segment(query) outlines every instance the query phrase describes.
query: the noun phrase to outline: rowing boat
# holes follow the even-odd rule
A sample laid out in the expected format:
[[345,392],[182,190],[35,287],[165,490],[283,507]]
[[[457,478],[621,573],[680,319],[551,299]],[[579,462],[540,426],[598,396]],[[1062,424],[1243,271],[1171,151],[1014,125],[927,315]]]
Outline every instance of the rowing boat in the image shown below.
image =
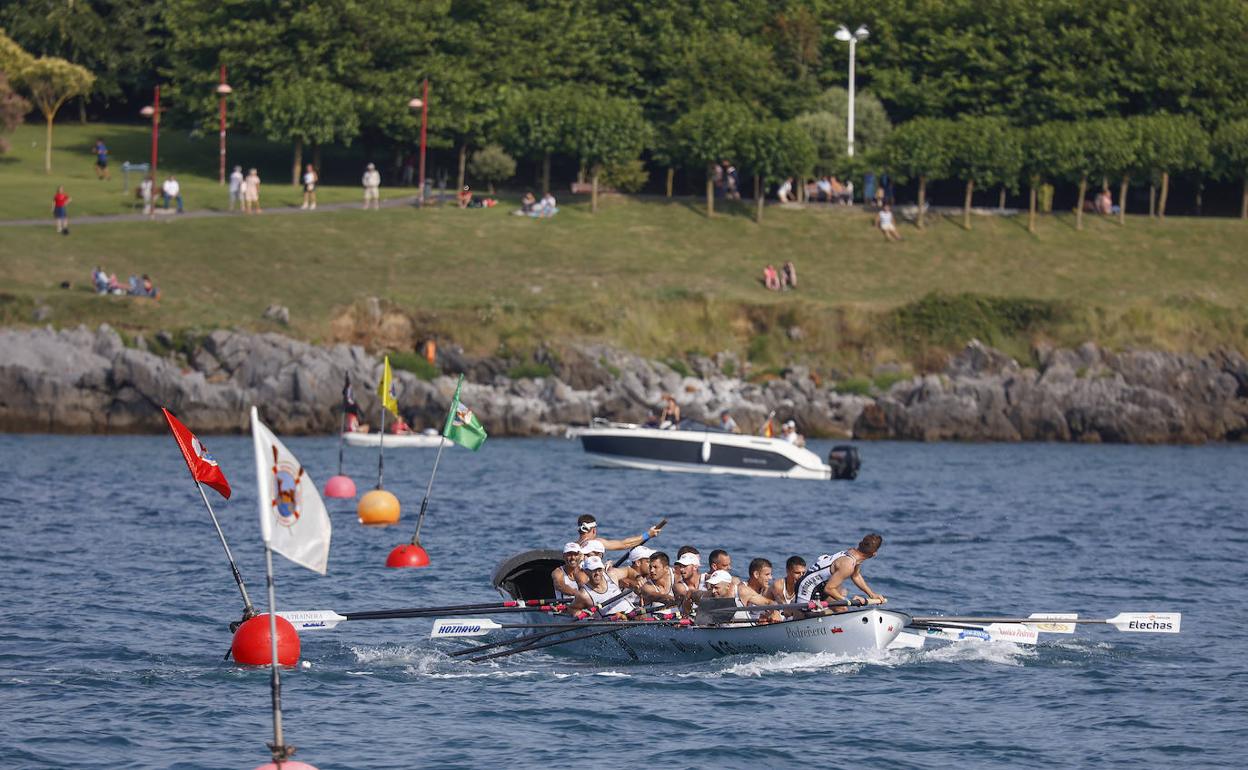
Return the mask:
[[[675,626],[671,625],[632,625],[549,648],[602,662],[689,663],[742,654],[819,653],[854,656],[886,649],[910,622],[910,616],[905,613],[873,607],[863,607],[836,614],[762,625]],[[516,600],[540,599],[555,600],[550,573],[563,563],[561,553],[548,550],[533,550],[507,559],[494,571],[493,584],[503,595]],[[527,613],[534,623],[574,624],[569,618],[542,612]]]
[[[443,437],[438,434],[386,434],[384,444],[386,448],[436,448]],[[344,432],[342,436],[343,440],[348,446],[357,447],[378,447],[381,442],[381,433]]]

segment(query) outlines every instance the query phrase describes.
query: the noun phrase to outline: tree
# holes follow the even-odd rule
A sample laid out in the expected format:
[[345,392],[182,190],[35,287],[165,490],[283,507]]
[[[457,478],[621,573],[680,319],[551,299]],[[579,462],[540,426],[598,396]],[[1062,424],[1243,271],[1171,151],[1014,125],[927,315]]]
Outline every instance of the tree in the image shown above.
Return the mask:
[[23,118],[31,109],[31,104],[11,89],[4,71],[0,71],[0,155],[9,150],[9,144],[3,135],[12,132],[21,122]]
[[251,103],[252,108],[259,117],[259,126],[268,138],[275,141],[294,141],[292,184],[298,184],[302,167],[302,152],[305,144],[319,145],[339,140],[349,145],[361,130],[352,92],[337,83],[307,80],[297,80],[283,83],[271,83],[257,91]]
[[1215,171],[1219,177],[1227,181],[1240,180],[1243,185],[1241,201],[1241,219],[1248,219],[1248,118],[1222,124],[1216,131],[1211,142],[1211,147]]
[[1159,114],[1135,117],[1131,119],[1138,137],[1140,152],[1139,165],[1150,176],[1150,217],[1154,212],[1153,202],[1156,180],[1160,179],[1161,191],[1160,200],[1156,208],[1157,217],[1164,220],[1171,174],[1207,170],[1212,164],[1208,135],[1195,117]]
[[1085,123],[1081,133],[1085,143],[1086,156],[1085,161],[1090,174],[1105,179],[1120,179],[1118,203],[1119,209],[1119,223],[1125,226],[1126,197],[1132,173],[1140,167],[1139,136],[1133,126],[1124,118],[1103,118]]
[[56,57],[32,57],[0,30],[0,67],[12,77],[17,84],[25,89],[30,96],[31,100],[44,116],[46,123],[45,158],[45,173],[51,173],[52,167],[53,126],[56,115],[68,99],[89,93],[95,76],[84,68]]
[[886,140],[883,152],[884,163],[900,181],[916,180],[918,187],[918,211],[916,224],[919,229],[923,229],[926,185],[931,180],[947,178],[950,173],[952,148],[951,144],[952,122],[944,119],[920,118],[899,125]]
[[964,229],[971,230],[970,216],[972,196],[976,181],[987,187],[997,184],[1016,186],[1023,164],[1022,137],[1003,118],[977,117],[959,119],[952,124],[949,132],[951,172],[953,176],[965,182],[963,217]]
[[1077,129],[1065,122],[1050,122],[1027,128],[1023,140],[1023,154],[1022,173],[1026,177],[1029,188],[1029,206],[1028,229],[1030,233],[1036,233],[1037,188],[1046,180],[1078,180],[1080,187],[1077,220],[1081,225],[1083,199],[1086,192],[1086,172],[1084,168],[1083,153]]
[[743,135],[743,131],[754,119],[749,109],[739,103],[718,101],[708,103],[679,118],[673,125],[671,131],[676,155],[692,165],[701,165],[707,169],[706,186],[707,215],[712,218],[714,210],[713,165],[723,159],[735,156],[739,150],[738,139]]
[[623,163],[637,158],[649,139],[650,129],[643,116],[639,105],[633,101],[600,93],[596,95],[584,94],[575,100],[566,127],[570,133],[565,139],[567,149],[589,169],[591,178],[591,213],[597,212],[599,180],[604,166]]
[[[880,100],[870,90],[858,90],[855,95],[855,149],[861,153],[881,147],[892,127],[888,114]],[[836,86],[824,90],[813,102],[809,114],[823,114],[832,116],[839,130],[838,142],[832,145],[833,152],[825,154],[821,151],[821,158],[840,156],[846,152],[848,121],[848,91],[842,87]]]
[[756,222],[762,221],[766,191],[769,184],[780,180],[790,174],[803,175],[809,172],[816,159],[815,145],[803,128],[794,122],[783,122],[774,119],[746,124],[737,140],[740,160],[744,168],[754,176],[754,194],[756,206]]
[[540,184],[543,195],[550,191],[550,157],[565,146],[565,137],[568,132],[567,123],[570,117],[570,106],[577,98],[574,87],[566,86],[557,88],[532,91],[525,89],[512,94],[504,108],[502,119],[502,137],[504,144],[521,157],[540,159],[541,165]]
[[474,177],[486,180],[488,184],[489,194],[495,195],[495,183],[514,177],[516,169],[516,162],[500,145],[490,144],[478,150],[473,154],[470,164],[470,169]]

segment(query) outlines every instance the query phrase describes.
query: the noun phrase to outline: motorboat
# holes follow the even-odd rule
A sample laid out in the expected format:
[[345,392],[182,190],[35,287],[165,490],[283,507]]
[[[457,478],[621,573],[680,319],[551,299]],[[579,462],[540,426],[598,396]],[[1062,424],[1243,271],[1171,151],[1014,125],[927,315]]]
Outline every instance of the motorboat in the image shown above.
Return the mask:
[[812,451],[780,438],[733,433],[692,420],[685,420],[674,426],[662,428],[595,419],[589,426],[569,428],[567,437],[580,439],[584,450],[597,466],[666,471],[819,480],[856,478],[860,465],[857,447],[846,445],[832,447],[826,464]]
[[[696,662],[743,654],[818,653],[855,656],[887,649],[910,622],[910,616],[905,613],[873,606],[851,609],[841,613],[760,625],[630,625],[549,648],[572,655],[604,662],[667,663]],[[555,597],[550,576],[554,569],[563,564],[562,554],[552,550],[533,550],[508,558],[496,568],[492,580],[497,591],[513,600],[539,599],[553,601]],[[535,622],[552,624],[573,623],[569,617],[546,612],[524,613]]]
[[[384,434],[384,447],[389,448],[436,448],[443,438],[439,433]],[[383,434],[372,432],[344,432],[341,437],[348,446],[357,447],[368,447],[377,448],[381,443]]]

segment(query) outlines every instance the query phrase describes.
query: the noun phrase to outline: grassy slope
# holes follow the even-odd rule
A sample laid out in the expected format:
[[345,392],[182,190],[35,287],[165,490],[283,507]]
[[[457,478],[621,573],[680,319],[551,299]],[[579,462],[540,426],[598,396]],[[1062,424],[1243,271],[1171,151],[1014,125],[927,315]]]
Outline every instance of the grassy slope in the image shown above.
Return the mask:
[[[1246,348],[1248,287],[1244,255],[1248,226],[1239,220],[1129,219],[1126,227],[1094,217],[1079,234],[1067,216],[1042,219],[1039,235],[1029,235],[1019,219],[977,217],[969,234],[952,221],[938,220],[923,233],[904,226],[904,243],[886,244],[861,212],[769,209],[759,226],[744,207],[707,221],[697,203],[608,199],[597,216],[577,202],[548,222],[509,216],[509,208],[351,211],[285,216],[84,225],[64,239],[47,226],[0,228],[0,257],[10,298],[0,308],[7,323],[25,323],[35,302],[47,303],[57,324],[103,321],[132,329],[234,327],[265,328],[259,314],[272,301],[290,306],[294,333],[317,340],[330,338],[329,318],[359,298],[378,295],[415,314],[428,329],[482,351],[528,348],[545,339],[600,339],[659,356],[732,349],[768,366],[797,358],[859,371],[891,358],[921,362],[930,339],[888,325],[889,311],[934,291],[1053,300],[1063,312],[1035,329],[980,332],[1017,355],[1038,335],[1069,345],[1091,338],[1109,345],[1141,344],[1176,349],[1202,349],[1218,345]],[[27,215],[24,199],[43,197],[46,179],[28,152],[0,165],[0,219]],[[120,275],[148,271],[165,292],[161,303],[90,295],[84,284],[97,262]],[[764,262],[796,261],[800,291],[781,295],[764,291],[756,280]],[[77,155],[57,159],[89,176],[92,128],[81,132]],[[801,325],[804,338],[790,341],[783,331]],[[216,189],[210,180],[194,180],[191,189]],[[55,288],[66,279],[75,285],[70,292]]]

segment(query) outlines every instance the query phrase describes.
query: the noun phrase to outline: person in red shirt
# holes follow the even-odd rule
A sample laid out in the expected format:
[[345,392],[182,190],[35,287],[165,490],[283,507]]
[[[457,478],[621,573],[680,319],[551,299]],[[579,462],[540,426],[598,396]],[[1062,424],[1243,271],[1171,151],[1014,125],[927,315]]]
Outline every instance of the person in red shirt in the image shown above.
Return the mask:
[[63,185],[58,187],[53,199],[54,205],[53,213],[58,234],[69,235],[67,212],[66,206],[73,200],[66,194]]

